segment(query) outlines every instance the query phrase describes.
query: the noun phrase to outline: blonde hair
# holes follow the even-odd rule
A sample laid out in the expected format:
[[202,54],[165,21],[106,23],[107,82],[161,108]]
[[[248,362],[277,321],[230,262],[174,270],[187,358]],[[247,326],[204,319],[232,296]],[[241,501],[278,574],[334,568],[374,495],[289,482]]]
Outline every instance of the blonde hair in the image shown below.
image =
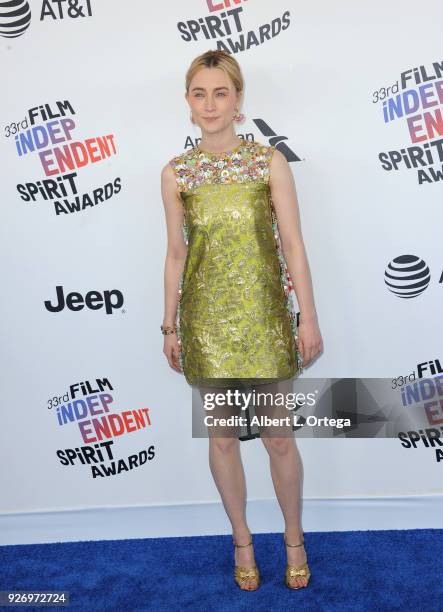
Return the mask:
[[226,73],[233,83],[237,93],[242,93],[244,86],[244,82],[240,67],[237,61],[233,56],[222,50],[210,50],[196,57],[192,62],[186,74],[185,82],[186,92],[188,92],[190,84],[196,72],[202,68],[208,67],[209,68],[216,67],[221,69]]

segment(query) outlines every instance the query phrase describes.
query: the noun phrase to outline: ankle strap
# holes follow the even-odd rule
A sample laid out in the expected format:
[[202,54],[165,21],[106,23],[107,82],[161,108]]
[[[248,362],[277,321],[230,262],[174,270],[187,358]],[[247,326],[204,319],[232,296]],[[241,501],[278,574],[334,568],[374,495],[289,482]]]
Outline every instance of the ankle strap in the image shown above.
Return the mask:
[[300,547],[304,545],[304,539],[303,536],[300,544],[290,544],[286,541],[286,537],[284,534],[284,541],[286,545],[286,546],[291,547]]

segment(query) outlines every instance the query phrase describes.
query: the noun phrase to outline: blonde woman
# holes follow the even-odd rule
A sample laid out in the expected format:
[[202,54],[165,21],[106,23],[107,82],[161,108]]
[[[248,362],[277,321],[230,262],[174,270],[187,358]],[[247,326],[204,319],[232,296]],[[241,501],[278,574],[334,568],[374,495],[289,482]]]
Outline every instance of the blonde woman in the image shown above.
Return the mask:
[[[323,349],[315,308],[310,273],[301,233],[299,214],[292,174],[285,156],[274,147],[257,141],[243,140],[236,135],[233,123],[243,118],[239,111],[244,87],[243,78],[237,61],[225,52],[211,50],[195,58],[187,72],[185,97],[191,111],[191,121],[201,129],[201,139],[198,145],[172,158],[162,170],[161,183],[167,228],[167,251],[165,265],[165,310],[161,329],[164,336],[164,352],[171,368],[183,374],[190,385],[197,387],[203,399],[220,391],[249,390],[269,392],[271,400],[282,390],[287,393],[296,374]],[[254,557],[251,535],[246,518],[246,485],[240,450],[239,426],[220,427],[208,428],[210,468],[232,527],[234,547],[234,578],[240,589],[255,590],[260,586],[260,573]],[[287,587],[296,589],[307,586],[310,577],[301,524],[301,460],[293,434],[293,427],[284,424],[280,426],[260,426],[258,434],[269,455],[271,476],[284,519],[287,562],[284,577]],[[298,327],[288,291],[286,268],[293,281],[300,312]],[[236,416],[245,403],[226,403],[215,410],[216,416]],[[257,404],[253,407],[256,415],[284,416],[285,408]]]

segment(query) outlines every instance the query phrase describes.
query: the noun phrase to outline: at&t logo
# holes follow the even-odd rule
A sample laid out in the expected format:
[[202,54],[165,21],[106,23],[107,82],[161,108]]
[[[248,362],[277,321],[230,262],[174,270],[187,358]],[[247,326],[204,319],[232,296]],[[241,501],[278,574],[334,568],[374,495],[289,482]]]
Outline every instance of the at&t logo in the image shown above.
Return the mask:
[[408,254],[399,256],[392,260],[388,265],[384,276],[386,285],[391,292],[401,298],[412,298],[421,294],[428,286],[431,278],[430,271],[425,261],[417,256]]

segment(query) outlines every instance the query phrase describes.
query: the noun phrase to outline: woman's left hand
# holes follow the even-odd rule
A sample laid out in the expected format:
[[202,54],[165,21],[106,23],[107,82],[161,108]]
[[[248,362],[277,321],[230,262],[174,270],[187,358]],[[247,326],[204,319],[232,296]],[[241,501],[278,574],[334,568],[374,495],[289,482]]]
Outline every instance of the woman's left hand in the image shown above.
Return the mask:
[[310,319],[306,321],[300,320],[298,327],[298,339],[296,340],[299,353],[303,361],[303,367],[307,366],[319,352],[323,351],[323,343],[318,323],[316,319]]

